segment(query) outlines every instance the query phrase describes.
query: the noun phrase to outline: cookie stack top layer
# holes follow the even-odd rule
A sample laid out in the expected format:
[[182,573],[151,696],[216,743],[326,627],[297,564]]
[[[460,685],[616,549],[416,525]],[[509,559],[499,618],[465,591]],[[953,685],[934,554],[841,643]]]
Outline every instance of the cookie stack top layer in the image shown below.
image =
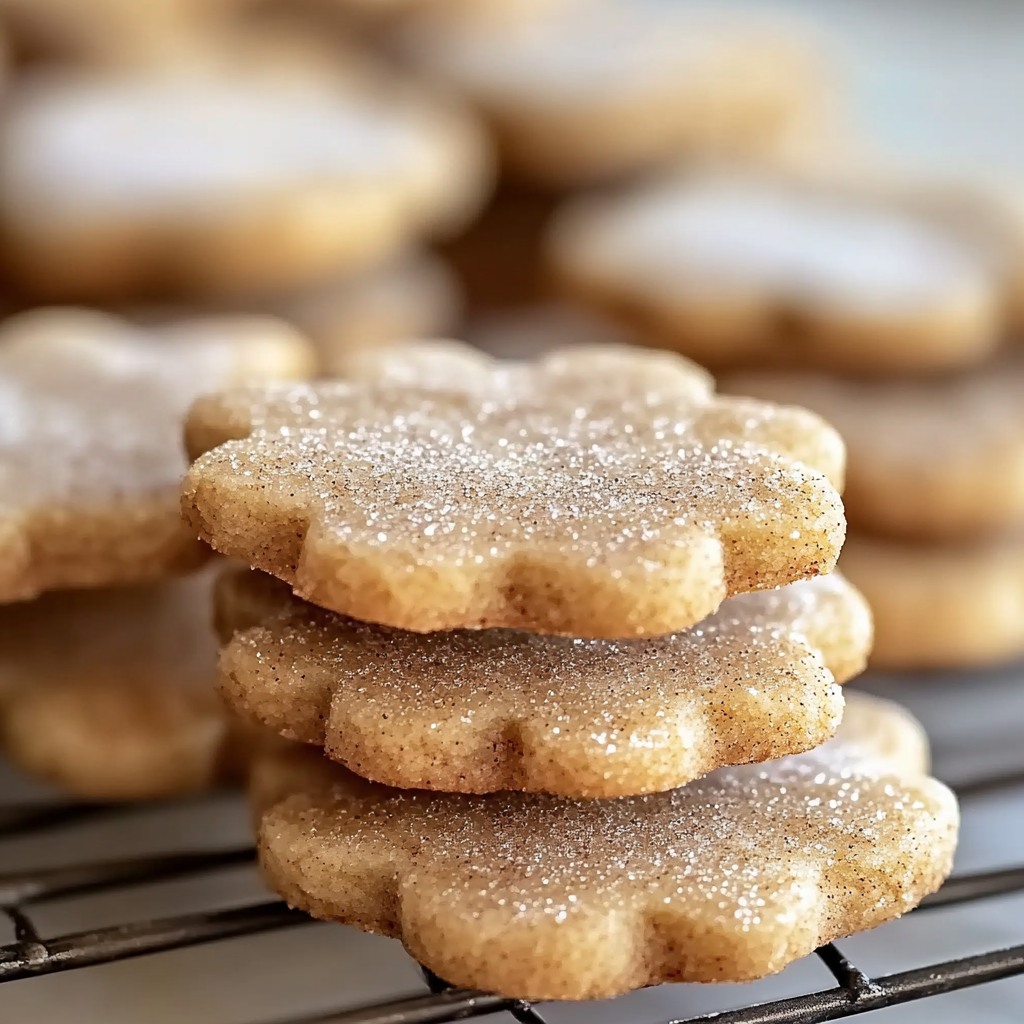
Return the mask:
[[193,453],[212,448],[194,462],[185,482],[182,511],[211,546],[292,583],[297,593],[316,604],[357,618],[419,631],[492,625],[596,637],[656,635],[694,625],[730,594],[780,585],[831,570],[844,534],[842,506],[831,478],[841,477],[842,447],[831,428],[803,410],[715,397],[706,374],[678,357],[614,348],[562,351],[532,364],[499,364],[459,346],[422,344],[364,360],[348,383],[232,390],[196,403],[189,417],[188,436]]

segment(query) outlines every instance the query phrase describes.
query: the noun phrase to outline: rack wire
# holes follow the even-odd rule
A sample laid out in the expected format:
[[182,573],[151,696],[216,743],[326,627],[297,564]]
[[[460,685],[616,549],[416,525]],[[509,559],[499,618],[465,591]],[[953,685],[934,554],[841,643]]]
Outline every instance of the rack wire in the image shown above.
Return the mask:
[[[0,875],[0,910],[13,925],[14,941],[0,948],[0,983],[62,972],[243,936],[308,925],[312,919],[278,901],[266,900],[228,908],[182,914],[49,937],[42,937],[32,919],[32,906],[43,901],[195,876],[254,862],[252,846],[233,847],[109,860]],[[832,986],[798,996],[751,1004],[739,1009],[668,1021],[682,1024],[816,1024],[1024,974],[1024,944],[968,955],[897,973],[872,977],[853,964],[833,942],[817,950],[817,957],[835,981]],[[523,1024],[545,1024],[542,1005],[452,987],[424,969],[425,994],[280,1024],[439,1024],[504,1011]],[[954,876],[914,913],[1024,892],[1024,866]],[[78,804],[50,805],[0,809],[0,840],[92,818],[125,814],[126,809]],[[954,787],[963,802],[1024,785],[1024,772],[1014,769],[965,781]]]

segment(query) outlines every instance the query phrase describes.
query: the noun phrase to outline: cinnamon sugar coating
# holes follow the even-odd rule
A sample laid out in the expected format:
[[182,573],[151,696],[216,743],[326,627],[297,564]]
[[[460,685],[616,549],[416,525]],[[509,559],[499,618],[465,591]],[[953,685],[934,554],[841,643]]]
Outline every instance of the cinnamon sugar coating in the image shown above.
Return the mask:
[[254,803],[262,810],[258,853],[267,880],[288,902],[317,916],[400,938],[414,958],[454,984],[530,999],[597,999],[663,981],[744,981],[775,972],[829,940],[899,917],[940,885],[950,870],[958,824],[957,801],[947,788],[925,775],[922,730],[905,713],[883,701],[851,696],[853,714],[834,740],[814,751],[762,765],[723,769],[677,790],[655,795],[589,801],[521,794],[465,796],[396,790],[374,784],[303,750],[279,753],[254,775]]
[[220,689],[235,714],[286,737],[324,748],[328,755],[364,777],[394,786],[455,792],[532,791],[579,797],[608,797],[671,789],[726,764],[766,760],[819,745],[832,735],[839,722],[843,701],[835,684],[862,668],[871,642],[870,614],[862,597],[839,576],[823,577],[727,600],[716,613],[688,632],[647,640],[579,640],[500,630],[415,634],[354,621],[301,602],[265,575],[232,571],[218,583],[217,613],[226,633],[234,623],[241,629],[221,653]]
[[348,382],[229,390],[197,402],[186,423],[189,448],[198,457],[184,483],[182,506],[187,521],[212,547],[285,580],[310,602],[356,618],[421,632],[466,627],[504,627],[588,637],[659,635],[692,626],[732,594],[777,586],[832,570],[845,532],[842,506],[833,481],[842,477],[843,448],[837,434],[812,413],[749,400],[716,398],[706,373],[676,356],[611,347],[570,349],[527,363],[498,363],[463,346],[423,342],[357,358]]

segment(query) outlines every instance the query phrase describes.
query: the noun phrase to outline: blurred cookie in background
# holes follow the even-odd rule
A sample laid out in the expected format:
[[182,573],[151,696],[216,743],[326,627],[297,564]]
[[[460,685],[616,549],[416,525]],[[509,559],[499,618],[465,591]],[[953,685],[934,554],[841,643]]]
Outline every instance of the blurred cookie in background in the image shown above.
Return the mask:
[[854,533],[849,535],[840,560],[841,570],[866,598],[874,614],[875,644],[869,663],[872,667],[894,669],[934,669],[989,665],[1024,656],[1024,536],[1019,528],[1015,533],[948,544],[927,544],[874,538]]
[[543,186],[572,187],[642,171],[682,155],[707,153],[758,154],[771,149],[795,122],[808,123],[832,87],[817,41],[789,22],[747,11],[733,12],[640,0],[627,4],[598,0],[531,0],[517,4],[501,0],[466,0],[425,5],[394,34],[393,49],[426,77],[449,86],[477,107],[493,130],[508,174]]
[[[449,336],[457,332],[463,303],[458,283],[446,263],[428,250],[414,249],[384,264],[359,273],[336,276],[290,292],[256,296],[218,305],[218,314],[237,313],[242,310],[277,317],[294,325],[310,341],[316,356],[315,372],[322,376],[343,376],[351,354],[410,339]],[[193,306],[123,306],[117,311],[135,323],[165,325],[197,312]]]
[[45,308],[8,319],[0,331],[0,603],[24,600],[53,590],[115,586],[155,581],[194,570],[209,554],[181,519],[177,489],[187,465],[182,438],[182,422],[189,405],[202,393],[232,384],[303,377],[312,371],[312,354],[306,342],[288,324],[265,317],[195,318],[159,328],[142,329],[117,318],[86,310]]
[[456,231],[483,203],[491,182],[489,151],[476,122],[456,107],[409,89],[282,66],[259,70],[197,68],[104,76],[56,74],[24,80],[12,92],[0,150],[0,225],[3,231],[3,257],[13,282],[28,295],[78,301],[116,301],[134,298],[220,298],[301,286],[329,274],[366,269],[401,251],[420,236]]
[[469,342],[496,357],[512,359],[531,359],[553,350],[577,345],[618,344],[632,343],[633,339],[624,331],[596,314],[562,303],[551,302],[475,316],[467,322],[466,337]]
[[649,344],[679,351],[716,370],[782,365],[874,374],[931,371],[975,363],[995,350],[1003,326],[1000,283],[986,251],[949,222],[880,195],[877,189],[771,172],[708,169],[649,182],[616,195],[578,199],[556,216],[549,238],[548,255],[557,285],[564,294],[617,320]]
[[354,276],[319,285],[267,302],[267,310],[296,325],[312,343],[318,356],[320,374],[327,376],[344,376],[348,354],[415,338],[450,336],[457,332],[462,304],[458,283],[444,261],[425,251],[412,251],[382,266]]
[[73,795],[97,800],[129,800],[165,797],[197,791],[233,776],[241,766],[241,730],[233,730],[215,688],[217,644],[211,625],[211,586],[216,567],[211,566],[188,578],[140,586],[57,593],[0,608],[0,745],[15,765]]
[[733,374],[720,381],[724,390],[810,408],[827,418],[841,433],[847,445],[847,472],[844,502],[850,522],[859,528],[904,539],[965,539],[1024,525],[1024,351],[1008,351],[975,368],[926,378],[872,379],[843,378],[807,372]]

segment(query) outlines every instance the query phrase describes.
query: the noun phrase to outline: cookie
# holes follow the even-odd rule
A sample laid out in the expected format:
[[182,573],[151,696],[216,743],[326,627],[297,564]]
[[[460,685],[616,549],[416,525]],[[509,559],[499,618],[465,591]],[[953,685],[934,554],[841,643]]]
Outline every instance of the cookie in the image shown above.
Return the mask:
[[1024,655],[1024,538],[1018,533],[942,545],[881,540],[863,535],[852,535],[842,554],[841,567],[869,601],[875,620],[875,642],[870,661],[873,667],[897,669],[953,668],[996,664]]
[[1008,351],[978,367],[952,374],[916,379],[870,380],[841,378],[811,373],[752,373],[732,375],[719,381],[723,390],[807,407],[829,417],[846,441],[848,456],[844,502],[850,522],[864,531],[910,540],[966,540],[979,535],[1008,530],[1024,521],[1024,351]]
[[[314,345],[318,375],[330,377],[344,375],[352,353],[414,338],[447,336],[459,320],[461,298],[455,278],[444,262],[426,251],[412,251],[393,261],[360,273],[334,276],[308,286],[272,296],[259,295],[213,306],[218,313],[231,314],[240,311],[278,317],[294,325]],[[182,318],[184,308],[177,303],[118,306],[118,312],[141,325],[160,324]],[[185,306],[188,315],[195,315],[195,306]]]
[[133,800],[172,796],[201,790],[238,772],[242,730],[233,730],[214,687],[217,643],[210,626],[210,589],[216,566],[184,579],[140,586],[57,593],[0,608],[0,745],[14,764],[70,793],[91,800]]
[[358,275],[350,275],[267,302],[267,311],[296,325],[313,344],[317,352],[320,374],[324,376],[344,375],[351,352],[378,348],[411,338],[440,337],[450,334],[459,320],[461,301],[457,282],[443,261],[426,252],[414,252]]
[[[329,756],[366,778],[398,787],[479,793],[512,790],[590,797],[628,795],[674,788],[722,765],[764,760],[816,746],[833,735],[843,705],[835,685],[863,669],[871,638],[870,615],[861,597],[838,576],[826,576],[727,600],[716,614],[690,632],[641,641],[584,641],[505,631],[468,631],[426,635],[396,631],[343,618],[279,592],[275,611],[236,635],[220,655],[220,688],[232,711],[285,737],[323,747]],[[233,575],[220,589],[219,622],[244,621],[267,595],[265,577]]]
[[43,310],[10,318],[0,328],[0,547],[0,602],[25,599],[53,589],[106,586],[147,581],[192,569],[207,553],[179,516],[177,491],[187,465],[181,439],[181,422],[191,401],[204,391],[239,381],[302,377],[313,368],[309,347],[290,327],[268,318],[216,318],[188,321],[159,330],[141,331],[115,318],[82,310]]
[[817,46],[800,31],[745,11],[742,18],[718,12],[677,9],[649,1],[621,4],[599,0],[550,0],[546,3],[514,4],[499,2],[432,5],[404,25],[396,40],[399,51],[421,72],[456,90],[476,105],[495,132],[507,170],[518,178],[547,186],[576,186],[648,169],[680,156],[711,151],[750,154],[770,149],[794,119],[800,119],[828,84]]
[[188,417],[187,442],[196,459],[184,482],[181,510],[194,530],[215,549],[291,583],[299,597],[354,618],[421,632],[468,627],[507,627],[585,637],[658,635],[688,627],[715,610],[728,594],[772,587],[831,570],[845,531],[841,502],[829,477],[841,476],[843,450],[837,435],[817,417],[802,410],[716,397],[705,371],[672,355],[616,347],[575,348],[529,363],[500,363],[460,345],[427,342],[352,357],[350,382],[234,389],[198,401]]
[[23,290],[64,300],[115,301],[133,297],[216,298],[303,286],[325,276],[376,265],[425,232],[453,230],[480,205],[491,181],[486,143],[474,121],[447,103],[374,81],[302,71],[284,62],[258,71],[239,67],[96,76],[64,74],[30,80],[13,92],[0,139],[0,217],[9,272]]
[[549,262],[560,287],[567,296],[614,317],[648,343],[680,351],[715,369],[786,365],[873,374],[931,371],[973,364],[994,351],[1001,331],[1001,302],[998,278],[985,251],[946,220],[884,197],[876,187],[858,190],[847,183],[803,180],[778,174],[705,171],[649,183],[613,197],[583,199],[569,205],[555,218],[548,241]]
[[264,765],[253,799],[264,806],[257,848],[266,880],[290,903],[314,915],[401,939],[412,956],[452,984],[529,999],[598,999],[662,981],[743,981],[770,974],[832,939],[897,918],[938,887],[950,871],[959,821],[954,794],[910,762],[922,749],[920,726],[888,702],[853,696],[849,704],[866,703],[825,747],[766,764],[724,769],[669,793],[611,800],[574,801],[564,798],[504,793],[477,797],[396,790],[371,783],[323,759],[302,758],[282,767],[280,779]]
[[496,357],[514,359],[535,358],[553,350],[579,345],[613,344],[622,345],[634,343],[629,335],[607,319],[591,312],[565,303],[549,302],[481,315],[470,319],[466,326],[466,338],[475,346]]

